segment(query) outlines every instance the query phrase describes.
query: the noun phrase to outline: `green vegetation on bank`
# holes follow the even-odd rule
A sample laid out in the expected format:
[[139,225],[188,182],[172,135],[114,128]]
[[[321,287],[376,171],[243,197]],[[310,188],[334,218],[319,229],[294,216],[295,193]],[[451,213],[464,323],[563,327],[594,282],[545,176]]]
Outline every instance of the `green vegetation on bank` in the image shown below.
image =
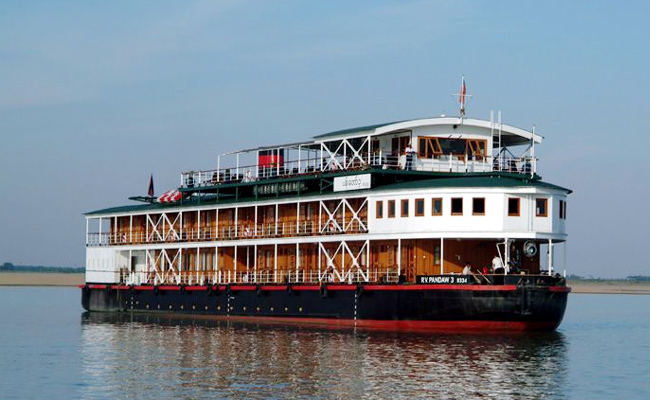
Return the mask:
[[15,265],[6,261],[4,264],[0,265],[0,272],[36,272],[59,273],[85,273],[85,268],[64,267],[48,266],[37,266]]
[[580,281],[592,283],[618,282],[624,282],[628,283],[633,282],[650,282],[650,276],[639,275],[629,276],[625,278],[615,279],[607,279],[596,277],[588,276],[590,277],[584,277],[577,275],[572,274],[567,276],[567,280],[574,281]]

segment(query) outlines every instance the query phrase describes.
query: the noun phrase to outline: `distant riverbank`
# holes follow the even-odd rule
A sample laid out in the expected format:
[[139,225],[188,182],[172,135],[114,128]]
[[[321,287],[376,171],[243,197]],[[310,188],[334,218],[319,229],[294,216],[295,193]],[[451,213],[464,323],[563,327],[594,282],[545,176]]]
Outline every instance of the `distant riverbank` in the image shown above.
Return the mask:
[[41,272],[0,272],[0,286],[76,286],[84,283],[84,273],[63,273]]
[[[61,273],[39,272],[0,272],[0,286],[76,286],[84,284],[84,274],[80,273]],[[650,295],[650,282],[641,282],[617,280],[569,280],[568,284],[572,289],[572,293],[615,294],[643,294]]]
[[572,289],[573,293],[609,294],[641,294],[650,295],[650,282],[615,280],[569,280],[568,284]]

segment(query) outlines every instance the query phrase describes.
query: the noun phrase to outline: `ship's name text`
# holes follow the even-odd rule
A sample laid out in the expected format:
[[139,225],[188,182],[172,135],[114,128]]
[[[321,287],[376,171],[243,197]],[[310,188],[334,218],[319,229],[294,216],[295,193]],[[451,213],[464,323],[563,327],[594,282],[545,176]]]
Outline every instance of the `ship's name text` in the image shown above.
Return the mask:
[[465,276],[418,276],[417,280],[419,284],[467,284],[471,283],[469,277]]

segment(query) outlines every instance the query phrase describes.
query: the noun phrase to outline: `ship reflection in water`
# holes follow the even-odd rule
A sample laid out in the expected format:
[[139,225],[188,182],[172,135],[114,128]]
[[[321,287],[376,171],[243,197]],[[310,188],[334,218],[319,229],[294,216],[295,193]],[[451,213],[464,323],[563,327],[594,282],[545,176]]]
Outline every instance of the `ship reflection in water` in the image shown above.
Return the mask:
[[517,398],[565,398],[567,390],[567,341],[561,333],[504,335],[416,334],[310,328],[299,326],[266,325],[148,315],[86,314],[82,315],[81,351],[87,391],[82,398],[149,398],[155,393],[156,398],[414,398],[475,398],[480,397]]

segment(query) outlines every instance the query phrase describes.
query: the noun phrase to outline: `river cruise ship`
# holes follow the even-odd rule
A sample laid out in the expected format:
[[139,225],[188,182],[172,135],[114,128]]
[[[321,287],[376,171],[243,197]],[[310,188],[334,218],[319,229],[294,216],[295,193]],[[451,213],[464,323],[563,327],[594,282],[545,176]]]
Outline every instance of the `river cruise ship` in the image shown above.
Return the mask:
[[506,125],[495,119],[484,120],[445,116],[378,124],[322,134],[303,142],[261,147],[218,155],[216,168],[181,173],[179,187],[160,196],[132,197],[140,203],[86,213],[86,284],[82,286],[82,305],[88,311],[196,314],[225,319],[412,330],[554,330],[562,321],[570,288],[554,267],[555,252],[567,239],[566,226],[568,189],[543,181],[538,174],[538,159],[534,152],[544,138],[534,132]]

